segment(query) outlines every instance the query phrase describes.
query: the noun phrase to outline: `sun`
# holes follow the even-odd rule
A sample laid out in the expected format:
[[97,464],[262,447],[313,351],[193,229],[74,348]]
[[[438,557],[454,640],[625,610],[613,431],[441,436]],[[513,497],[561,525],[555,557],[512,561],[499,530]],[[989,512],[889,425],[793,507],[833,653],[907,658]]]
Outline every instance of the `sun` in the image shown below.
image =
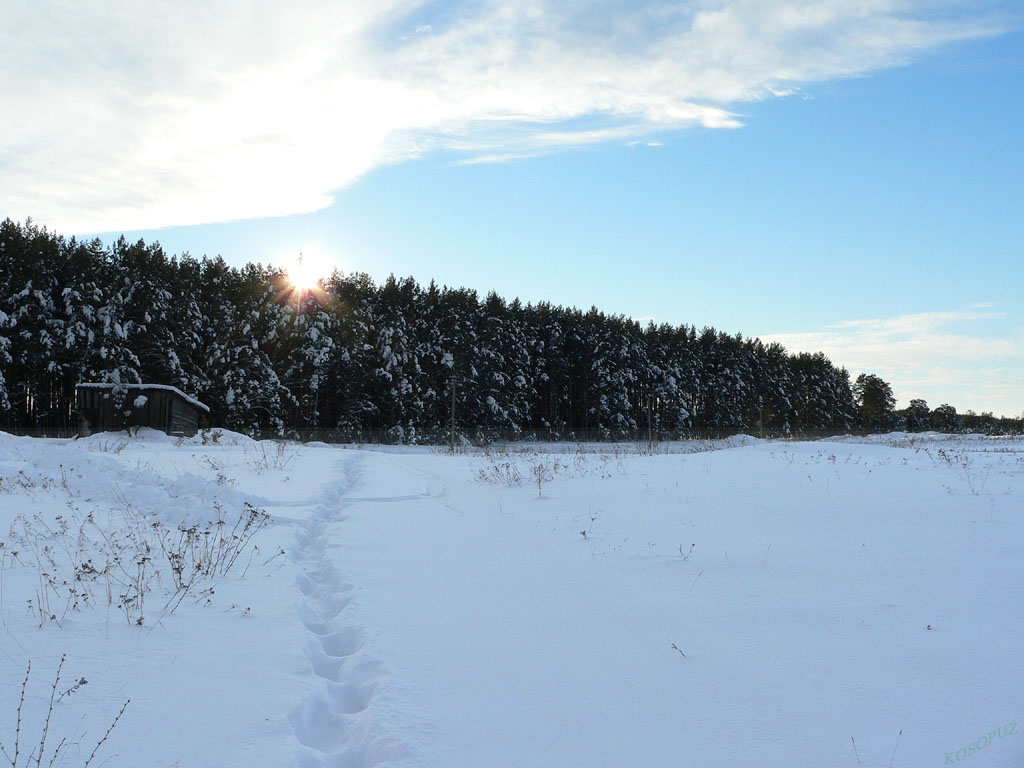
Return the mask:
[[303,251],[289,261],[286,270],[288,281],[295,290],[302,293],[318,289],[320,282],[330,271],[330,265],[327,259],[320,253],[313,251]]

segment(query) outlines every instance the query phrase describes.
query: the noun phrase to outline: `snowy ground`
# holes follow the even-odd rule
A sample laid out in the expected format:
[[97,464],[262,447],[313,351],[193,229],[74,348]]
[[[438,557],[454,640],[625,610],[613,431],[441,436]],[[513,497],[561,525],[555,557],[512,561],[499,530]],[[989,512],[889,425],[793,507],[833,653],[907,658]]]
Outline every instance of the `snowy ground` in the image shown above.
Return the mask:
[[[254,442],[232,433],[180,442],[151,432],[136,440],[107,434],[73,442],[0,436],[0,741],[19,768],[39,749],[58,663],[67,654],[55,697],[88,679],[54,704],[42,765],[65,738],[55,765],[83,766],[128,698],[131,702],[90,763],[112,768],[146,766],[550,766],[554,768],[644,766],[1024,766],[1024,609],[1024,440],[905,434],[815,442],[763,442],[749,438],[658,446],[522,446],[450,455],[428,448],[379,450]],[[19,703],[29,661],[31,666],[18,729]]]

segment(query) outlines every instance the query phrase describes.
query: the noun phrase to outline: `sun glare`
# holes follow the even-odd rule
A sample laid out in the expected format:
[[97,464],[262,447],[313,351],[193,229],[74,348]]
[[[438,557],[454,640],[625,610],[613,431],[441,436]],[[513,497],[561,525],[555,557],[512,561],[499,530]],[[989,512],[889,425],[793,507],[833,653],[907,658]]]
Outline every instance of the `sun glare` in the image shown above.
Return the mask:
[[304,251],[290,261],[286,268],[288,279],[293,288],[301,292],[309,291],[318,288],[320,280],[328,275],[330,267],[327,259],[317,252]]

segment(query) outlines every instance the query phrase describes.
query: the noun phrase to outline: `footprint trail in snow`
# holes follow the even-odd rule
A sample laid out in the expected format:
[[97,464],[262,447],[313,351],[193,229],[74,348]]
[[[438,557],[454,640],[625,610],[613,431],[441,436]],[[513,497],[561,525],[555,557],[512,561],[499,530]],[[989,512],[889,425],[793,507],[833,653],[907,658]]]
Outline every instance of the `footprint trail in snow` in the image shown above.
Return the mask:
[[376,721],[376,701],[386,682],[387,668],[365,652],[363,630],[346,619],[345,610],[351,601],[351,588],[328,556],[326,534],[329,528],[345,519],[341,512],[346,504],[345,495],[353,481],[352,465],[348,465],[343,479],[327,490],[309,518],[298,523],[293,559],[303,568],[296,582],[303,595],[300,616],[306,631],[305,652],[316,678],[315,686],[304,702],[291,713],[289,720],[299,745],[294,768],[363,768],[401,760],[409,756],[409,750],[401,741],[384,732]]

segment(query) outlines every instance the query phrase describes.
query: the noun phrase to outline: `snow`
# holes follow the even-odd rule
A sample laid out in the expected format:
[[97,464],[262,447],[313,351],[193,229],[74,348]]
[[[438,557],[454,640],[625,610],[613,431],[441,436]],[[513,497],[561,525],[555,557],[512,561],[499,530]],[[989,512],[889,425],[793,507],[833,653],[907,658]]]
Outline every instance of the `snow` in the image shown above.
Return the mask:
[[[1024,575],[1024,440],[926,434],[848,437],[816,442],[764,441],[748,437],[666,444],[513,444],[450,454],[428,447],[384,449],[259,441],[219,429],[182,440],[144,429],[136,438],[105,433],[74,441],[0,437],[0,532],[11,530],[0,549],[1,686],[0,743],[11,745],[25,667],[31,661],[22,743],[38,745],[56,665],[67,654],[60,691],[84,676],[89,682],[55,706],[48,751],[67,736],[64,765],[82,765],[128,697],[132,702],[96,756],[106,766],[616,766],[917,766],[950,764],[1017,766],[1024,756],[1019,720],[1024,673],[1018,659],[1024,628],[1019,591]],[[116,536],[238,518],[250,504],[271,518],[232,570],[195,586],[172,612],[164,606],[173,589],[167,563],[155,550],[149,567],[163,571],[147,595],[143,624],[131,623],[97,586],[92,604],[66,610],[49,596],[57,620],[39,619],[40,576],[90,545],[58,531],[89,516]],[[57,565],[36,569],[21,514]]]

